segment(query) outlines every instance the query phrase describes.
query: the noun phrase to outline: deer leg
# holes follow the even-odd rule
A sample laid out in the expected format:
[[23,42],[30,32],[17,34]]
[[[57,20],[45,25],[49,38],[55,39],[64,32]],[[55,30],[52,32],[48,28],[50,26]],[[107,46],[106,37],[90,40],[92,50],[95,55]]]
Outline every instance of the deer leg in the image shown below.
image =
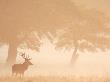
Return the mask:
[[21,75],[22,79],[24,77],[24,73],[22,73]]
[[20,73],[20,78],[22,78],[22,73]]
[[23,74],[21,72],[20,74],[20,78],[22,79],[23,78]]
[[19,73],[15,73],[15,77],[18,77],[19,75]]
[[11,77],[14,77],[14,74],[16,73],[12,72]]
[[11,76],[14,76],[14,73],[12,72]]

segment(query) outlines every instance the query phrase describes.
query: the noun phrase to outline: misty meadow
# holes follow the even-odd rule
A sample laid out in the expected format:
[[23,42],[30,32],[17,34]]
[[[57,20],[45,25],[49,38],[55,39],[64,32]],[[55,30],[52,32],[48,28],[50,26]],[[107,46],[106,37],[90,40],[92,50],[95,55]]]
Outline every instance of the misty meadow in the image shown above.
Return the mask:
[[98,1],[92,0],[0,0],[0,81],[3,82],[109,82],[110,80],[110,63],[109,65],[110,59],[110,13],[109,8],[110,0],[96,0]]

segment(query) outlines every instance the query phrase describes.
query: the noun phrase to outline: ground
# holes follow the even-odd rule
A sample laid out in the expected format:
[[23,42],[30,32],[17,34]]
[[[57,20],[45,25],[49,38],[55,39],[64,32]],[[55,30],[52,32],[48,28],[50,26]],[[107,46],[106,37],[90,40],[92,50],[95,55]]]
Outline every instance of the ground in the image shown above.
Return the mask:
[[105,77],[103,76],[104,77],[100,76],[102,77],[98,76],[93,76],[89,77],[91,76],[87,77],[88,76],[84,77],[86,76],[71,76],[67,77],[63,76],[57,77],[59,76],[35,76],[33,77],[28,77],[20,78],[16,77],[18,78],[12,77],[14,78],[10,77],[0,77],[0,82],[110,82],[110,78],[109,77]]

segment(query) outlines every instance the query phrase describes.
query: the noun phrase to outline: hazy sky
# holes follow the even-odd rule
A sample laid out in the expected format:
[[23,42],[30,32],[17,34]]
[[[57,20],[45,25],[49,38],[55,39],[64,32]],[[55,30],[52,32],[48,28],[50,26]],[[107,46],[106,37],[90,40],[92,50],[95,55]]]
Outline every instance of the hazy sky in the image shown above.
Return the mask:
[[79,5],[83,6],[87,8],[93,8],[101,11],[109,15],[110,17],[110,0],[71,0],[75,2],[76,2],[77,5]]

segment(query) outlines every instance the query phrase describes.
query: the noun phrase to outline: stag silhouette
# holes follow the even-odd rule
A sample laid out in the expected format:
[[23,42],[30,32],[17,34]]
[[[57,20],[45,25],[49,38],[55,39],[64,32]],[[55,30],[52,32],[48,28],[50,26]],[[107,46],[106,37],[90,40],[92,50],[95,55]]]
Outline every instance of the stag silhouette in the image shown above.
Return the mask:
[[24,60],[25,58],[25,61],[21,64],[14,64],[12,67],[12,74],[13,76],[15,73],[16,77],[19,73],[20,77],[24,76],[24,72],[28,69],[29,65],[34,65],[29,61],[33,58],[29,58],[29,55],[26,56],[24,52],[22,55],[21,55]]

